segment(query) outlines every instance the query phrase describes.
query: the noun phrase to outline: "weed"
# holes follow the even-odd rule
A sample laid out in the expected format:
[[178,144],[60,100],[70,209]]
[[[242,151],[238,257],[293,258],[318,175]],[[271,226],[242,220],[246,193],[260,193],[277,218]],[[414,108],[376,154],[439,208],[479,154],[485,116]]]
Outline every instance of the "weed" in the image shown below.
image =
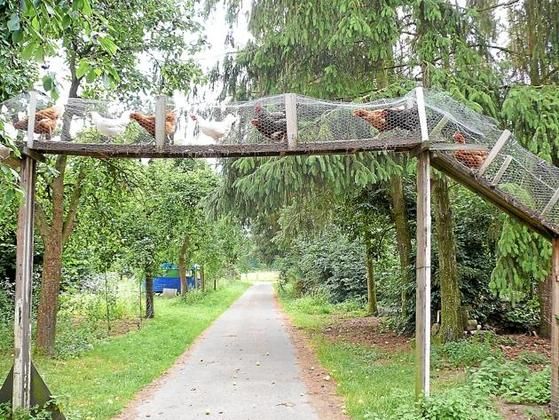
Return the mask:
[[519,355],[517,360],[522,363],[528,365],[548,365],[550,362],[548,358],[543,354],[530,351],[522,351]]
[[495,357],[495,351],[490,340],[485,340],[476,338],[446,343],[435,349],[435,361],[439,358],[453,367],[467,367],[478,366],[485,360],[491,357]]

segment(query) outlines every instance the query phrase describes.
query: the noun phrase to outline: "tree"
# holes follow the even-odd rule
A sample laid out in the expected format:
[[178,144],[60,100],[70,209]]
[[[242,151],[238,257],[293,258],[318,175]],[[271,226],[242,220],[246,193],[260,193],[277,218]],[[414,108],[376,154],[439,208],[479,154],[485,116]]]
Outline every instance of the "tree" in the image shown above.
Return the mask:
[[[158,64],[157,79],[165,79],[165,93],[177,88],[188,90],[191,80],[199,76],[199,69],[190,61],[176,67],[180,72],[174,72],[167,65],[169,61],[176,63],[184,52],[196,47],[196,42],[192,45],[185,41],[184,34],[197,31],[197,27],[190,19],[192,3],[184,4],[173,0],[157,1],[139,1],[123,3],[118,1],[94,1],[83,0],[70,3],[58,2],[53,10],[50,2],[45,2],[36,10],[26,1],[22,20],[10,27],[13,36],[24,44],[24,56],[38,56],[43,49],[36,31],[37,23],[45,22],[44,30],[54,39],[60,39],[64,50],[71,77],[70,98],[76,98],[81,87],[84,94],[99,96],[99,90],[106,92],[106,87],[115,88],[121,98],[136,94],[140,86],[145,93],[161,92],[161,82],[155,84],[136,68],[137,55],[147,52],[155,56]],[[46,189],[52,191],[47,200],[41,200],[37,210],[37,224],[46,249],[37,325],[37,346],[49,354],[53,349],[56,323],[57,300],[61,274],[63,249],[74,228],[74,223],[87,173],[80,164],[69,164],[66,155],[55,158],[53,176],[48,178]],[[70,112],[65,112],[63,133],[69,132],[71,119]],[[127,18],[134,12],[143,18],[131,21]],[[50,21],[46,21],[46,17],[51,14],[56,17]]]

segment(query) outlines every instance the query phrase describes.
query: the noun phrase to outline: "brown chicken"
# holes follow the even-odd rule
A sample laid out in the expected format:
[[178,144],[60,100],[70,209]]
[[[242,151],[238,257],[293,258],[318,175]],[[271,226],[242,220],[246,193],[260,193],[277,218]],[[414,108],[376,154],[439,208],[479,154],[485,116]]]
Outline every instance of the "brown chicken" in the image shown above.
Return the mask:
[[[36,134],[45,135],[47,139],[50,139],[56,127],[59,114],[59,111],[54,107],[50,107],[42,110],[37,111],[35,114],[35,120],[34,131]],[[26,130],[28,126],[28,119],[26,118],[16,122],[13,124],[16,129]]]
[[[143,128],[153,137],[155,137],[155,115],[146,115],[138,112],[134,112],[130,114],[130,118],[138,122],[139,125]],[[166,114],[165,123],[165,132],[167,136],[171,135],[175,132],[176,128],[176,122],[177,118],[175,112],[171,111]]]
[[[487,157],[488,152],[479,150],[480,151],[472,150],[458,150],[453,153],[454,157],[460,162],[464,165],[470,168],[475,169],[479,169]],[[454,141],[458,144],[466,144],[465,138],[463,134],[459,132],[455,132],[453,136]]]
[[380,132],[392,130],[396,128],[399,128],[411,131],[419,128],[419,118],[417,108],[405,109],[400,110],[387,108],[388,109],[373,110],[361,109],[353,110],[353,115],[363,119],[375,128]]
[[255,107],[255,117],[250,122],[261,134],[271,140],[278,142],[285,141],[287,138],[287,121],[285,112],[268,112],[259,102]]

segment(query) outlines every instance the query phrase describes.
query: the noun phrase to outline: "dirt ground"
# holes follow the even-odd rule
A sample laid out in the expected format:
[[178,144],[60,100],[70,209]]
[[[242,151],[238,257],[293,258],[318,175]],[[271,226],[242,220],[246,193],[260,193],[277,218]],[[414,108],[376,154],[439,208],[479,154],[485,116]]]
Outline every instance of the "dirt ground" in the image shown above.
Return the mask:
[[390,331],[384,332],[379,328],[379,318],[372,317],[354,318],[340,320],[329,326],[323,331],[324,335],[334,341],[343,341],[355,344],[374,346],[387,351],[397,351],[410,349],[411,338],[402,336]]

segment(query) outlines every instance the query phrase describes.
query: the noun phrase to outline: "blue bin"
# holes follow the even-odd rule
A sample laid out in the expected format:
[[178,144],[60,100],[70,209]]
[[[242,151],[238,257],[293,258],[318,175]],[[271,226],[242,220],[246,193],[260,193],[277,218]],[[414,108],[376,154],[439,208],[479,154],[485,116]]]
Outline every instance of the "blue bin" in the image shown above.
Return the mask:
[[[154,293],[162,293],[164,288],[168,288],[175,289],[180,292],[181,287],[180,284],[180,277],[153,277],[153,289]],[[187,276],[187,284],[189,289],[193,289],[195,286],[195,279],[191,276]]]

